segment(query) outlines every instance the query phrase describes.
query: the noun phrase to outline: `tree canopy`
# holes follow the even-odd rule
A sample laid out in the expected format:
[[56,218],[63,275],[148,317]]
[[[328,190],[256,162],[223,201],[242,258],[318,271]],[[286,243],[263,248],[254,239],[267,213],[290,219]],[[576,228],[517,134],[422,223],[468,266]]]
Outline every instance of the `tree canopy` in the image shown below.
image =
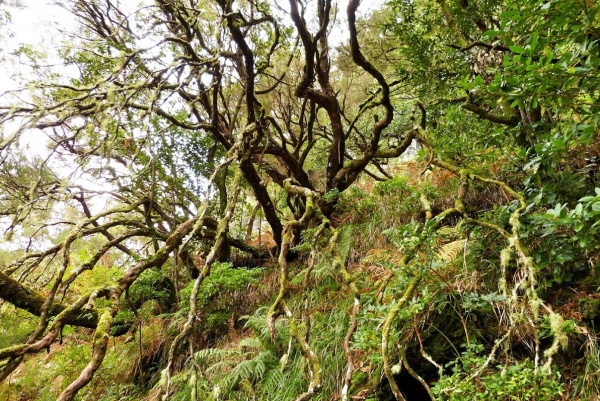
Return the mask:
[[[60,32],[64,39],[55,60],[45,60],[43,50],[21,45],[14,55],[32,67],[25,86],[0,95],[0,225],[5,239],[0,248],[0,327],[0,394],[11,394],[11,379],[32,399],[232,399],[357,399],[497,399],[586,399],[599,391],[595,374],[600,362],[594,323],[600,316],[599,278],[595,266],[599,258],[600,170],[600,6],[589,0],[412,0],[393,0],[367,8],[367,1],[153,0],[136,3],[113,0],[56,0],[76,21],[76,30]],[[61,377],[32,396],[26,382],[44,350],[50,352]],[[55,353],[71,359],[79,342],[86,346],[71,372]],[[120,377],[118,385],[99,387],[93,383]],[[39,152],[24,145],[32,141],[44,148]]]

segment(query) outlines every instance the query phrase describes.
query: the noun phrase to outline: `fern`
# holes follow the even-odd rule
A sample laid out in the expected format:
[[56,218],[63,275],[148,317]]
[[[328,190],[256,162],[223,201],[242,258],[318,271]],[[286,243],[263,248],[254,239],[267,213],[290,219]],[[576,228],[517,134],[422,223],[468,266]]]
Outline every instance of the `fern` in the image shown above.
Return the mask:
[[357,232],[360,229],[354,225],[345,225],[342,229],[340,238],[338,242],[338,249],[343,262],[346,262],[350,252],[355,243]]
[[219,377],[217,376],[223,375],[230,371],[234,369],[238,363],[240,359],[236,360],[228,359],[230,360],[225,360],[217,362],[207,367],[205,373],[209,375],[215,377],[213,376]]
[[454,261],[463,251],[466,243],[466,239],[463,239],[451,242],[444,245],[439,248],[436,253],[436,257],[440,260],[450,262]]
[[244,327],[252,330],[254,334],[259,340],[263,348],[269,348],[271,349],[277,345],[283,343],[284,339],[289,338],[289,329],[287,326],[287,320],[283,319],[276,320],[276,326],[275,330],[276,334],[275,342],[271,342],[271,335],[266,323],[266,317],[267,307],[261,307],[252,315],[245,315],[240,318],[247,320]]
[[211,348],[207,348],[199,351],[194,354],[196,361],[199,365],[205,365],[214,361],[218,361],[233,356],[239,352],[236,350],[227,349]]
[[260,339],[256,337],[248,337],[243,339],[239,342],[238,346],[240,350],[244,350],[246,348],[259,350],[262,346],[262,343]]
[[457,231],[455,227],[447,226],[443,226],[436,230],[438,235],[440,235],[446,237],[455,237],[458,232]]
[[315,268],[312,273],[314,278],[319,282],[324,281],[329,278],[335,278],[339,272],[333,268],[333,263],[331,263],[329,259],[326,260],[322,260]]
[[262,351],[252,359],[247,359],[240,362],[228,373],[223,377],[220,383],[221,387],[228,392],[235,390],[242,382],[259,383],[268,371],[278,370],[279,362],[278,358],[270,351],[266,351]]
[[273,369],[268,371],[261,382],[263,391],[267,394],[271,394],[275,393],[280,386],[284,383],[285,379],[280,369]]
[[[199,350],[194,356],[199,365],[204,369],[203,373],[210,378],[211,383],[216,383],[220,393],[219,398],[235,400],[240,396],[245,400],[255,398],[254,391],[250,392],[249,390],[262,382],[263,378],[271,377],[270,372],[279,372],[279,359],[271,349],[271,343],[265,343],[258,337],[248,337],[240,341],[237,348],[229,349],[220,349],[214,348]],[[255,316],[248,318],[250,325],[260,329],[264,326],[264,316],[261,320],[263,324],[258,324]]]

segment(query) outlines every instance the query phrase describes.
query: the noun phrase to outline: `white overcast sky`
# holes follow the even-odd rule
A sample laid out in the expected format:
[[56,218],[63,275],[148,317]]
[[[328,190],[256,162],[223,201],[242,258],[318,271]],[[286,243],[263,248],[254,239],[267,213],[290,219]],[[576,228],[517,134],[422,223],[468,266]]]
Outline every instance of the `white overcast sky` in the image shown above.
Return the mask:
[[[57,29],[70,31],[75,28],[75,22],[73,16],[62,8],[54,4],[52,0],[20,0],[23,8],[7,7],[12,16],[12,23],[7,26],[0,26],[0,35],[4,36],[4,41],[0,45],[0,56],[9,54],[17,49],[23,43],[31,45],[38,49],[44,49],[51,58],[52,54],[60,44],[60,38]],[[18,85],[9,77],[12,71],[24,69],[15,59],[0,64],[0,93],[10,89],[15,89]],[[357,14],[363,15],[381,6],[386,0],[363,0]],[[332,40],[344,40],[348,30],[343,31],[333,35]],[[348,1],[339,1],[339,5],[342,19]],[[141,0],[127,0],[123,3],[135,1]],[[7,37],[9,32],[13,33],[12,37]],[[52,59],[47,61],[52,62]]]
[[[11,57],[11,53],[18,49],[21,44],[31,45],[34,49],[43,51],[49,57],[44,61],[50,65],[60,64],[60,60],[55,55],[63,39],[58,30],[71,31],[75,29],[75,20],[71,14],[59,6],[53,4],[53,0],[19,0],[23,7],[10,7],[10,1],[6,1],[1,7],[7,7],[13,19],[9,25],[0,26],[0,34],[3,38],[0,42],[0,95],[9,90],[18,89],[21,85],[11,77],[17,72],[27,77],[29,69],[26,64],[27,60]],[[385,0],[363,0],[358,14],[363,15],[382,5]],[[340,32],[334,32],[331,37],[334,42],[346,40],[348,31],[342,28]],[[343,0],[338,3],[341,12],[339,16],[345,21],[344,15],[347,2]],[[122,2],[129,5],[133,2],[139,2],[145,0],[126,0]],[[68,72],[63,68],[58,71],[62,73]],[[9,127],[4,127],[6,135]],[[42,145],[39,142],[31,145]]]
[[0,54],[9,57],[3,64],[0,74],[0,93],[10,89],[14,89],[18,85],[9,77],[12,73],[23,69],[18,60],[8,56],[23,44],[33,45],[35,49],[43,49],[51,55],[61,41],[57,34],[57,27],[62,29],[69,30],[74,27],[74,20],[68,12],[46,0],[20,0],[24,8],[7,7],[13,18],[9,25],[0,27],[4,38],[1,44]]

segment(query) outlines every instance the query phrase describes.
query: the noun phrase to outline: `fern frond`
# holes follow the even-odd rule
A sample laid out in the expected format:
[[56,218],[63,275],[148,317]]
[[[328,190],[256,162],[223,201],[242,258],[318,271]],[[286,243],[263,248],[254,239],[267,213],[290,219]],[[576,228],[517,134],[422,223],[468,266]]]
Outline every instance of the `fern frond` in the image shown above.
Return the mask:
[[285,379],[283,373],[278,369],[273,369],[266,374],[261,384],[263,389],[266,394],[274,394],[279,387],[285,383]]
[[436,231],[438,235],[447,236],[455,236],[457,233],[457,231],[455,227],[447,226],[442,226]]
[[439,248],[436,253],[436,257],[440,260],[450,262],[454,261],[463,251],[466,241],[465,239],[455,241],[451,242],[444,245]]
[[241,340],[238,345],[241,350],[246,349],[244,348],[255,350],[260,350],[262,347],[262,343],[260,339],[255,337],[248,337]]
[[225,359],[240,353],[236,349],[232,349],[207,348],[197,351],[194,355],[197,363],[201,365],[209,363],[212,361],[217,361]]
[[260,358],[256,358],[255,360],[254,373],[255,374],[257,378],[262,378],[267,370],[267,365],[266,367],[265,361]]
[[228,359],[230,360],[225,360],[217,362],[213,364],[206,368],[205,373],[211,376],[216,375],[224,374],[229,371],[234,370],[239,361],[240,360],[236,360]]
[[316,280],[320,281],[324,280],[328,278],[332,278],[336,277],[337,273],[338,273],[336,269],[335,270],[332,263],[325,262],[316,266],[312,273]]
[[235,369],[234,368],[235,374],[238,378],[237,382],[242,379],[248,379],[253,377],[256,363],[255,360],[246,360],[237,365]]
[[[259,339],[262,344],[262,348],[271,348],[274,344],[271,338],[271,334],[266,322],[266,317],[267,307],[262,307],[257,309],[253,315],[247,315],[242,317],[241,319],[246,319],[246,323],[243,328],[252,329],[255,336]],[[289,336],[289,329],[287,326],[287,319],[278,319],[276,322],[276,339],[275,344]]]
[[271,341],[270,338],[270,332],[268,327],[266,323],[266,319],[267,307],[259,307],[253,315],[247,315],[242,317],[241,319],[245,319],[246,321],[244,328],[251,329],[263,344],[267,344]]
[[242,380],[252,380],[255,366],[255,360],[244,360],[238,364],[224,377],[222,381],[223,387],[228,393],[234,390]]

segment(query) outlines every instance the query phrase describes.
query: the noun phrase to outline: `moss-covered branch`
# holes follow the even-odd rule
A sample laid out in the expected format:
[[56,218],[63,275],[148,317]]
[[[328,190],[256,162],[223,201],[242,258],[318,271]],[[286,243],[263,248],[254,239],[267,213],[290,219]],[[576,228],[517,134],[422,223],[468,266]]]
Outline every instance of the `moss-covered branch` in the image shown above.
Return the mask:
[[287,258],[293,239],[293,228],[305,224],[315,211],[314,196],[314,192],[308,189],[291,184],[291,180],[285,180],[284,187],[288,192],[307,196],[306,201],[305,211],[301,219],[288,221],[284,227],[282,238],[282,242],[278,260],[280,268],[280,286],[277,298],[270,307],[267,316],[267,323],[273,340],[275,336],[275,321],[282,311],[281,307],[288,290],[288,265]]
[[[0,298],[12,304],[17,308],[22,309],[39,317],[41,313],[42,307],[46,301],[46,297],[21,283],[11,277],[0,271]],[[76,312],[70,315],[65,324],[90,328],[96,328],[98,320],[98,312],[94,309],[90,309]],[[48,317],[55,317],[65,310],[67,306],[56,302],[51,304],[48,310]]]
[[113,320],[116,309],[104,308],[100,316],[96,330],[94,334],[92,348],[92,359],[80,374],[78,378],[69,385],[58,397],[57,401],[70,401],[74,399],[79,390],[88,384],[92,379],[95,373],[101,365],[106,354],[109,338],[109,333]]
[[7,358],[13,358],[22,356],[26,354],[38,352],[49,347],[56,338],[66,323],[74,315],[85,311],[85,307],[90,301],[96,299],[99,295],[107,296],[110,290],[106,287],[101,287],[90,292],[80,297],[77,301],[65,308],[57,315],[45,336],[38,340],[35,336],[31,335],[25,343],[12,346],[0,350],[0,360]]
[[[216,260],[219,250],[226,239],[230,220],[232,218],[240,191],[240,185],[242,174],[240,166],[237,166],[234,172],[232,198],[227,207],[223,216],[218,225],[216,233],[215,241],[205,261],[204,266],[195,281],[190,298],[190,310],[185,324],[183,328],[173,341],[169,350],[167,365],[162,373],[161,395],[164,400],[170,398],[170,380],[176,352],[182,342],[189,335],[196,320],[197,304],[198,293],[201,285],[206,277],[210,275],[212,265]],[[233,155],[238,155],[236,150]]]
[[[314,198],[316,193],[307,188],[293,185],[289,179],[284,182],[284,188],[290,193],[301,195],[306,197],[306,204],[303,216],[298,220],[292,220],[287,222],[284,227],[281,247],[278,260],[280,268],[280,286],[278,296],[269,309],[267,313],[267,324],[273,341],[275,337],[275,321],[283,312],[286,316],[290,326],[290,336],[296,340],[309,367],[310,382],[307,390],[296,398],[296,401],[305,401],[309,399],[322,388],[321,377],[321,366],[318,358],[314,351],[310,348],[308,335],[309,326],[307,326],[305,333],[300,333],[296,320],[292,312],[287,305],[286,300],[289,284],[287,256],[293,240],[293,227],[305,226],[314,213],[319,213],[318,208],[315,208]],[[329,221],[325,218],[319,231],[329,226]],[[311,267],[309,266],[305,280],[306,285],[310,273]],[[316,238],[312,245],[313,252],[316,252]],[[305,310],[307,300],[305,298]]]
[[427,392],[431,401],[435,401],[436,399],[431,389],[425,380],[421,376],[416,373],[409,364],[406,355],[405,347],[401,344],[399,347],[399,353],[404,367],[409,373],[409,374],[419,382]]
[[346,357],[346,368],[344,376],[344,380],[341,393],[342,401],[347,401],[350,395],[349,390],[351,385],[352,377],[355,367],[354,355],[350,345],[352,338],[358,327],[358,322],[357,318],[361,305],[361,295],[355,281],[355,277],[348,272],[347,267],[340,254],[338,241],[340,236],[340,231],[337,229],[332,229],[333,235],[329,242],[329,246],[333,254],[333,261],[334,269],[339,269],[345,283],[350,289],[353,299],[353,306],[351,310],[349,327],[344,338],[343,346]]
[[295,319],[285,300],[282,303],[282,308],[287,316],[290,327],[290,334],[299,343],[304,358],[308,361],[310,381],[307,391],[298,396],[294,401],[304,401],[308,400],[316,393],[320,391],[322,387],[321,378],[321,367],[319,359],[315,353],[310,347],[308,340],[301,334]]
[[[562,317],[545,304],[538,294],[537,289],[537,269],[533,259],[521,241],[521,217],[527,206],[524,196],[502,181],[484,177],[473,173],[466,169],[461,169],[439,159],[433,159],[432,163],[462,177],[457,206],[462,206],[461,214],[465,212],[463,201],[468,189],[468,181],[472,180],[495,185],[501,188],[518,201],[518,207],[510,214],[509,221],[511,228],[509,232],[496,224],[475,219],[465,217],[465,221],[470,224],[477,225],[496,231],[507,240],[507,247],[501,251],[501,262],[502,274],[499,285],[500,289],[507,298],[506,303],[514,310],[522,310],[527,307],[532,313],[533,317],[531,324],[535,328],[539,319],[539,308],[542,307],[547,310],[551,321],[562,322]],[[562,324],[557,323],[550,327],[554,337],[552,345],[543,353],[547,358],[543,368],[549,371],[553,356],[558,350],[560,345],[564,345],[569,341],[562,328]],[[506,269],[513,250],[516,257],[516,261],[522,272],[519,279],[512,287],[511,295],[508,297]],[[535,368],[538,369],[540,344],[539,337],[536,333],[534,337],[535,345]],[[509,313],[510,325],[514,324],[512,313]],[[494,355],[495,347],[490,355],[490,359]],[[525,296],[518,295],[521,291]]]
[[382,328],[382,347],[383,367],[384,371],[396,400],[401,401],[405,401],[405,397],[401,393],[399,388],[394,379],[392,369],[389,358],[388,348],[389,344],[389,339],[392,323],[400,311],[406,304],[413,295],[422,277],[421,272],[417,271],[400,299],[392,308],[388,314]]

